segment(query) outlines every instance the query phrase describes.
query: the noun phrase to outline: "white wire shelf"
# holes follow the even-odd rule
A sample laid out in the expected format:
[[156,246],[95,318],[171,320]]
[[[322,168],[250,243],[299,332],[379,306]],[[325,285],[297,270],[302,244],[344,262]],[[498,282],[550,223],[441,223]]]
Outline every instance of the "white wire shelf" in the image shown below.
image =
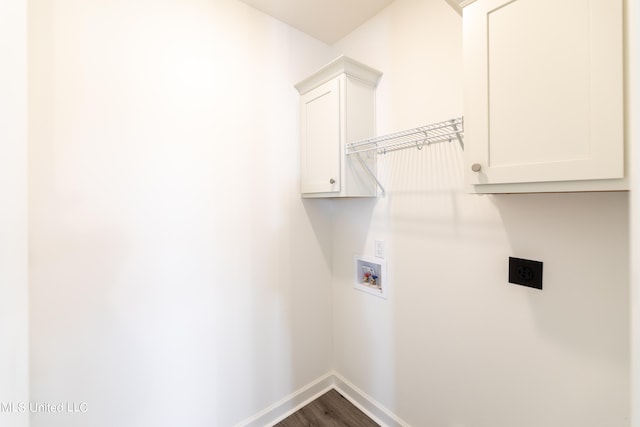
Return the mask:
[[390,152],[414,147],[420,150],[425,146],[442,142],[449,142],[457,140],[463,150],[464,144],[462,139],[462,135],[464,131],[464,123],[463,116],[449,120],[395,133],[354,142],[346,145],[346,154],[349,155],[372,151],[376,150],[378,154],[385,154]]

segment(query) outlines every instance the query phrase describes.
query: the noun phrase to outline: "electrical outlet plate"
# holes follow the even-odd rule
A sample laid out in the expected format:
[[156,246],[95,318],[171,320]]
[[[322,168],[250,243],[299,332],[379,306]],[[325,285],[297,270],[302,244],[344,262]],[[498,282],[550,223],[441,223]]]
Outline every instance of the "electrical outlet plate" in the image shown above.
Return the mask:
[[538,289],[542,290],[543,262],[511,257],[509,257],[509,282],[511,283]]
[[385,242],[382,240],[375,240],[375,257],[380,258],[384,258],[385,256]]

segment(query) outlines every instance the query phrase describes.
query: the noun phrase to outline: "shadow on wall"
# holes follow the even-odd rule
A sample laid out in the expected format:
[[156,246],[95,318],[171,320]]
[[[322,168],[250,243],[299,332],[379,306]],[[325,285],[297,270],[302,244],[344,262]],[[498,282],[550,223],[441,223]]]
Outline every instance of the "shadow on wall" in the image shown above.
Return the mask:
[[[296,373],[304,372],[309,376],[293,378],[292,389],[297,389],[327,373],[331,368],[331,309],[332,227],[333,207],[331,201],[323,199],[311,200],[291,200],[291,209],[296,214],[291,216],[299,223],[292,227],[290,235],[290,262],[287,267],[291,296],[290,308],[292,320],[289,325],[289,330],[293,344],[291,358],[291,372]],[[309,239],[316,241],[310,245]]]
[[413,148],[384,155],[379,157],[379,172],[381,181],[387,186],[388,191],[383,201],[388,207],[388,218],[391,222],[394,235],[449,242],[453,239],[468,239],[480,242],[487,241],[500,225],[494,218],[493,213],[494,208],[488,205],[482,198],[467,195],[464,185],[463,168],[463,150],[456,141],[433,144],[420,150]]
[[[537,421],[548,425],[553,420],[564,419],[563,425],[583,424],[587,417],[593,425],[627,425],[629,410],[629,240],[628,193],[576,193],[572,194],[533,194],[492,196],[492,200],[501,216],[512,255],[544,262],[543,291],[509,284],[496,297],[503,308],[499,318],[492,319],[496,338],[502,336],[509,345],[503,345],[500,355],[500,368],[508,377],[520,380],[511,385],[526,384],[525,388],[520,387],[517,392],[521,399],[513,404],[516,408],[522,401],[537,400],[539,406],[547,408],[545,415],[535,414]],[[507,253],[501,260],[503,271],[507,271]],[[516,413],[525,414],[531,409],[522,405]],[[523,362],[528,368],[528,373],[521,371]],[[531,393],[543,389],[544,393]]]
[[[425,396],[423,385],[430,383],[422,380],[416,367],[435,366],[438,362],[429,356],[429,347],[413,344],[430,342],[434,325],[442,325],[440,321],[422,321],[434,311],[425,309],[424,302],[435,300],[424,294],[432,291],[434,286],[423,286],[432,274],[433,268],[425,269],[428,264],[430,247],[438,254],[443,249],[435,242],[448,239],[455,230],[459,213],[458,201],[462,194],[461,155],[459,147],[444,143],[418,149],[408,149],[378,156],[378,177],[387,193],[379,198],[338,203],[334,223],[334,344],[336,370],[376,399],[392,412],[401,414],[408,401],[407,396]],[[353,289],[353,254],[373,255],[375,239],[385,240],[389,280],[389,300],[383,300]]]
[[332,278],[333,368],[360,387],[374,383],[370,386],[377,389],[389,389],[393,381],[387,381],[379,375],[371,375],[371,372],[384,372],[384,367],[392,363],[392,348],[386,344],[389,340],[387,326],[391,324],[384,314],[384,307],[388,306],[387,301],[354,289],[355,267],[354,255],[373,255],[373,241],[369,239],[371,235],[378,236],[378,227],[374,220],[379,204],[379,198],[356,198],[351,199],[332,200],[334,211],[332,225],[333,229],[332,256]]
[[627,357],[629,272],[628,193],[533,194],[493,196],[493,201],[501,216],[512,251],[510,255],[544,262],[543,290],[526,292],[533,318],[540,333],[560,346],[595,357],[627,363]]
[[[509,284],[496,297],[503,308],[500,319],[494,319],[494,331],[505,340],[498,358],[505,376],[514,380],[510,387],[522,400],[513,403],[516,408],[523,401],[537,401],[539,406],[548,408],[546,415],[534,414],[538,423],[550,424],[552,420],[563,420],[562,425],[627,425],[629,413],[629,238],[628,193],[533,194],[492,196],[492,200],[501,216],[511,253],[503,256],[502,265],[506,275],[508,255],[537,260],[544,262],[543,291]],[[528,407],[518,407],[517,414],[527,413]],[[521,369],[524,361],[529,370],[527,375]]]
[[330,199],[302,199],[302,204],[305,210],[311,226],[321,249],[326,265],[331,267],[332,263],[332,222],[331,218],[334,216],[335,212],[334,202]]
[[[561,419],[569,421],[563,425],[577,425],[588,418],[596,420],[590,425],[614,425],[604,417],[628,413],[622,395],[628,384],[628,195],[624,193],[485,195],[467,195],[463,184],[461,147],[445,143],[420,150],[409,149],[379,157],[377,173],[388,193],[376,201],[338,203],[334,221],[334,323],[336,370],[413,425],[443,424],[464,408],[478,425],[516,425],[524,414],[531,418],[528,425],[553,425]],[[380,231],[385,231],[392,294],[386,303],[350,291],[352,253],[367,251]],[[508,255],[545,262],[543,292],[506,283]],[[433,402],[428,411],[406,396],[420,396],[420,402]],[[598,401],[584,416],[584,403]],[[375,334],[366,332],[370,324],[376,324]]]

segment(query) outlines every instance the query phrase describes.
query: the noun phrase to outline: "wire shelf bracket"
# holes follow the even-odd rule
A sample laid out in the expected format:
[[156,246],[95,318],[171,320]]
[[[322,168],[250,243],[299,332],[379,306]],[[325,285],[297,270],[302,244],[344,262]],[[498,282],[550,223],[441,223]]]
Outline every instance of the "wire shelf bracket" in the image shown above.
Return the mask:
[[412,129],[372,138],[362,140],[347,144],[345,150],[345,155],[355,155],[368,173],[382,191],[382,196],[386,191],[375,175],[363,161],[360,154],[366,152],[375,151],[379,154],[385,154],[395,151],[414,147],[419,150],[436,143],[457,141],[464,151],[463,132],[464,134],[464,117],[459,117],[453,119],[432,124]]
[[455,138],[464,150],[464,145],[462,137],[464,130],[464,121],[463,117],[457,118],[391,134],[357,141],[346,145],[346,154],[349,155],[376,150],[378,154],[385,154],[390,152],[414,147],[420,150],[426,146],[436,143],[445,142],[450,142]]

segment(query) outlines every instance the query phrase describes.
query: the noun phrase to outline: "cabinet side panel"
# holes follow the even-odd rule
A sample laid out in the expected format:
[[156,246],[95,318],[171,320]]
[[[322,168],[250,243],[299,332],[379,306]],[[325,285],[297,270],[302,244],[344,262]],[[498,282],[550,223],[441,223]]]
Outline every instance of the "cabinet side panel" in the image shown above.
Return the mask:
[[[345,135],[346,144],[375,136],[375,89],[355,78],[346,78],[346,102]],[[372,173],[376,174],[376,156],[375,151],[360,153],[360,159],[355,155],[346,156],[344,163],[344,185],[347,196],[376,196],[376,183],[361,162],[365,163]]]

